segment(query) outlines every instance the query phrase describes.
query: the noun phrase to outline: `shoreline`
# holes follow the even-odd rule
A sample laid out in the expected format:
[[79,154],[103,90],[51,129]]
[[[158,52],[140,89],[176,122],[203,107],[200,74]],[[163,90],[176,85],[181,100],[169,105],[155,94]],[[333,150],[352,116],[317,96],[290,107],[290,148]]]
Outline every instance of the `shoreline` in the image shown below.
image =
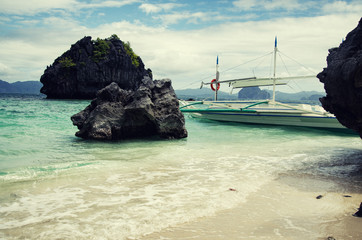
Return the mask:
[[141,239],[196,239],[200,240],[227,239],[322,239],[362,239],[362,218],[351,216],[357,211],[362,200],[362,191],[355,181],[353,186],[344,183],[343,179],[329,178],[294,173],[281,175],[277,178],[261,187],[258,191],[249,195],[246,202],[232,209],[221,211],[214,216],[201,218],[191,222],[172,227],[145,236]]

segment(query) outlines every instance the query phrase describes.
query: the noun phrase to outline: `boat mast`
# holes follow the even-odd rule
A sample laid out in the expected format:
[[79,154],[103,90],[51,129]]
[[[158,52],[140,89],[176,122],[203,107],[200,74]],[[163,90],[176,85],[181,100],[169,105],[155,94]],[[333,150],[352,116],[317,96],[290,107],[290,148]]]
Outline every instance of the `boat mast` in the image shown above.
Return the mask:
[[216,76],[215,80],[216,78],[215,85],[215,101],[217,101],[218,93],[218,88],[219,74],[218,67],[219,69],[218,62],[218,57],[217,55],[216,68]]
[[275,96],[276,80],[276,60],[277,50],[278,52],[277,47],[277,37],[275,37],[275,41],[274,54],[274,64],[273,79],[273,95],[272,102],[275,103]]

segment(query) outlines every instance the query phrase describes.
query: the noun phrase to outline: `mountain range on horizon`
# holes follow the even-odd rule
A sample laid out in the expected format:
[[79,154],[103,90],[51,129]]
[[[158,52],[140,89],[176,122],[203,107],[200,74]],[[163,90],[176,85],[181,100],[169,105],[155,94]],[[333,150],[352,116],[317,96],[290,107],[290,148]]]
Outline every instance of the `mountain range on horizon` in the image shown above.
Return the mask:
[[9,83],[0,79],[0,93],[12,93],[31,94],[40,94],[40,90],[42,86],[43,85],[39,82],[41,81],[18,81],[13,83]]
[[[40,94],[40,90],[43,85],[38,81],[21,81],[9,83],[0,79],[0,93],[9,93],[32,94]],[[276,97],[278,101],[308,102],[311,102],[319,104],[319,98],[324,96],[326,94],[322,92],[312,91],[306,91],[295,93],[288,93],[276,91]],[[201,89],[182,89],[180,90],[176,89],[175,92],[178,98],[185,100],[191,99],[196,100],[214,100],[214,93],[211,89],[207,88]],[[238,100],[238,92],[232,94],[222,91],[218,91],[218,100]],[[261,90],[267,92],[272,95],[272,90]]]

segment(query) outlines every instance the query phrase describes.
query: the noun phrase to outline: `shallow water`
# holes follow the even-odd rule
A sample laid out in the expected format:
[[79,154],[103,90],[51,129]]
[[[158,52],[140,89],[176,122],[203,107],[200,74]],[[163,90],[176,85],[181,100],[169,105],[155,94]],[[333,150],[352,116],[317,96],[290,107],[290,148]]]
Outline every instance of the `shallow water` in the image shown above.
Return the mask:
[[[76,127],[70,122],[70,116],[78,112],[88,105],[90,101],[73,101],[47,100],[38,96],[20,95],[0,95],[0,238],[13,239],[23,238],[38,239],[136,239],[143,235],[183,223],[195,221],[199,217],[211,216],[221,211],[245,204],[249,195],[281,174],[290,171],[298,171],[308,174],[341,177],[352,176],[350,181],[358,181],[355,177],[360,170],[359,158],[361,151],[361,140],[357,135],[337,134],[326,131],[301,128],[230,124],[194,119],[186,116],[186,126],[190,136],[186,139],[168,141],[157,138],[112,142],[87,141],[75,137]],[[230,187],[238,191],[229,191]]]

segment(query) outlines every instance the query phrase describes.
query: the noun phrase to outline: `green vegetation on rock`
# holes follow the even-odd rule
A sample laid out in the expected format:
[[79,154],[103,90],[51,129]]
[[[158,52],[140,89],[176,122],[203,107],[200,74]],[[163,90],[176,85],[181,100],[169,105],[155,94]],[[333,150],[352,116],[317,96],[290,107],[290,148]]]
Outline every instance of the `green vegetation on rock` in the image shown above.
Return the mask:
[[[109,52],[110,48],[110,45],[112,41],[120,41],[120,39],[115,33],[108,38],[104,39],[96,38],[98,39],[92,41],[94,46],[92,59],[96,62],[98,62],[104,60]],[[140,63],[139,60],[139,56],[135,54],[135,53],[131,47],[130,42],[126,41],[128,42],[122,42],[127,55],[131,58],[132,63],[135,67],[139,67]]]
[[127,54],[127,55],[131,57],[132,63],[135,67],[138,67],[140,63],[139,62],[138,57],[139,59],[138,55],[136,55],[131,47],[130,43],[128,41],[125,43],[123,43],[123,45]]
[[65,57],[61,59],[60,58],[59,63],[60,63],[62,67],[67,68],[74,67],[76,66],[76,62],[75,64],[72,59],[67,57]]
[[115,34],[112,35],[112,36],[106,39],[107,40],[111,41],[114,40],[120,40],[120,38]]
[[96,62],[98,62],[105,59],[106,56],[109,52],[110,47],[107,41],[102,39],[98,38],[97,39],[96,41],[93,41],[94,45],[93,56],[93,60]]

